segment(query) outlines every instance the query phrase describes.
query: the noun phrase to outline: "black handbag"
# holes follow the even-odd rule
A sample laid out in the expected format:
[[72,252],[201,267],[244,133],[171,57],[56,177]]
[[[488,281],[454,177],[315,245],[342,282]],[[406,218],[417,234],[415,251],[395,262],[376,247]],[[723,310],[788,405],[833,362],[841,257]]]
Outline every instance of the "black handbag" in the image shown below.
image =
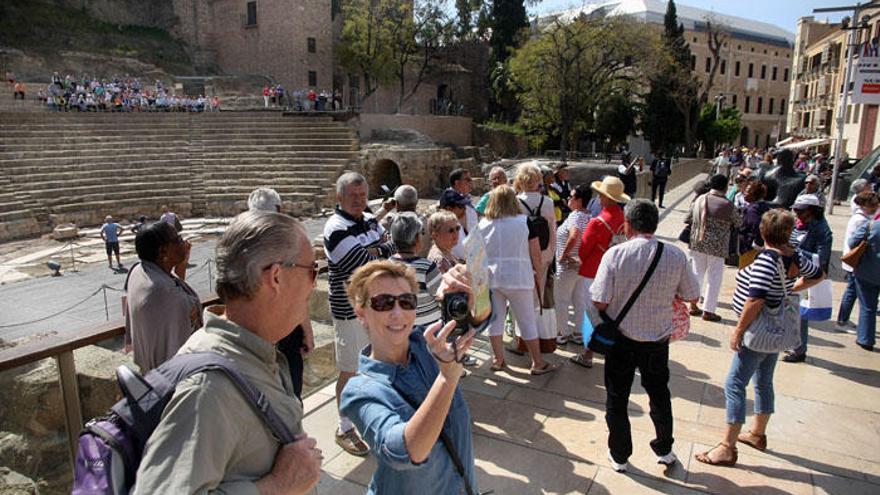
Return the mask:
[[589,349],[599,354],[606,355],[614,346],[621,335],[619,325],[629,311],[636,300],[643,290],[655,270],[664,249],[664,244],[658,241],[658,246],[650,265],[642,280],[620,312],[616,319],[612,319],[604,311],[600,311],[599,313],[603,321],[594,328],[592,336],[588,346]]
[[687,224],[678,236],[678,240],[686,244],[690,245],[691,229],[691,225]]

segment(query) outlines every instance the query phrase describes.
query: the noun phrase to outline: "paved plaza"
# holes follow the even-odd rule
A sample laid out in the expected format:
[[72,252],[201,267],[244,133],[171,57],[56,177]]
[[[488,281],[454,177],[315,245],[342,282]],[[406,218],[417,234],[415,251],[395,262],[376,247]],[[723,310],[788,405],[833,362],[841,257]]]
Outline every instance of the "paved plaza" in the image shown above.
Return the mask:
[[[734,286],[734,268],[725,268],[725,283],[721,293],[720,324],[692,318],[691,336],[671,346],[670,363],[676,441],[673,449],[682,462],[667,470],[657,463],[648,443],[653,437],[647,397],[636,379],[630,408],[634,445],[629,473],[619,474],[608,468],[604,411],[603,361],[598,355],[593,369],[580,368],[566,359],[578,350],[572,344],[548,358],[562,365],[557,373],[535,377],[529,375],[527,358],[508,354],[509,371],[497,373],[490,372],[491,351],[485,338],[475,345],[480,363],[462,383],[472,414],[478,482],[481,490],[494,490],[495,495],[552,493],[781,494],[880,494],[880,393],[880,355],[857,348],[854,335],[836,331],[828,322],[817,324],[818,330],[811,330],[809,358],[805,364],[778,363],[775,380],[776,410],[768,430],[768,449],[764,454],[741,444],[737,467],[731,468],[707,466],[692,459],[695,453],[705,451],[722,439],[725,416],[723,386],[732,355],[727,342],[736,317],[730,308]],[[324,474],[317,493],[345,495],[363,493],[375,466],[374,460],[357,458],[343,452],[333,441],[337,417],[332,384],[306,399],[305,431],[317,438],[325,457]],[[659,233],[672,243],[678,233],[691,196],[685,193],[694,181],[674,191]],[[849,211],[844,205],[829,219],[836,236],[842,235]],[[834,293],[838,298],[844,286],[837,280]],[[753,395],[749,390],[749,417]]]

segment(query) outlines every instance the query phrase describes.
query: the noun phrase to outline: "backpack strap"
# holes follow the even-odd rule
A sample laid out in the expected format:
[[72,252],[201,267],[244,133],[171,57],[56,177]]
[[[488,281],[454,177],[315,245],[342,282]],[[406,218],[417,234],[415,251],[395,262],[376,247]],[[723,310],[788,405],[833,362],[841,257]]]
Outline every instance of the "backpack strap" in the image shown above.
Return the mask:
[[[264,393],[251,384],[246,378],[239,373],[234,363],[226,357],[214,352],[200,352],[177,355],[153,371],[172,387],[176,387],[178,383],[195,374],[207,371],[222,371],[240,391],[276,437],[283,444],[293,443],[294,437],[281,418],[272,408]],[[138,382],[144,383],[128,368],[122,365],[117,371],[121,388],[128,398],[137,400],[143,393],[138,393],[136,389]]]
[[529,216],[535,216],[535,214],[533,210],[528,206],[527,202],[522,199],[519,199],[519,200],[523,205],[525,207],[529,214]]

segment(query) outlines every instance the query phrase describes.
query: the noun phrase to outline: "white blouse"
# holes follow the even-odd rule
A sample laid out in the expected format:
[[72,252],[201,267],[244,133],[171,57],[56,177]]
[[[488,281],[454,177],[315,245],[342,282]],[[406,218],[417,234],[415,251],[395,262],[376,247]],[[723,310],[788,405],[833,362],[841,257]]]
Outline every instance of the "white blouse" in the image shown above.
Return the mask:
[[490,287],[505,289],[526,289],[530,290],[534,288],[533,268],[530,259],[528,245],[528,228],[525,215],[495,219],[483,218],[479,224],[480,232],[484,239],[490,275]]

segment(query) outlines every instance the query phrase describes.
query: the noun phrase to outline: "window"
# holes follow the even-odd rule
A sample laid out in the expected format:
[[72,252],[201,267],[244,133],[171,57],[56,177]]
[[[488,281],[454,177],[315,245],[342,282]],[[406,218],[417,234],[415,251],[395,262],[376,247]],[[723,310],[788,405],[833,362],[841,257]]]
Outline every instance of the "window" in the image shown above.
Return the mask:
[[691,57],[691,70],[695,70],[696,62],[696,57],[697,56],[693,55]]
[[748,96],[745,97],[745,102],[744,113],[750,113],[750,97]]
[[742,50],[742,45],[737,45],[737,50]]
[[257,23],[257,1],[249,1],[246,5],[246,17],[247,15],[246,24],[248,26],[255,26]]
[[741,66],[740,61],[736,61],[735,64],[735,69],[734,73],[735,77],[739,77],[740,75],[740,70]]
[[726,73],[726,60],[721,60],[720,68],[720,72],[722,75]]
[[316,53],[316,39],[311,37],[307,38],[307,44],[308,52],[311,53]]
[[857,104],[854,109],[853,116],[853,122],[854,124],[858,124],[859,122],[861,106],[863,106],[861,104]]
[[737,95],[735,94],[733,95],[732,96],[732,105],[735,109],[737,106]]
[[783,81],[786,82],[788,81],[789,77],[789,69],[787,68],[785,68],[783,72]]
[[705,70],[707,73],[711,71],[711,61],[712,63],[711,57],[707,57],[706,60]]
[[767,50],[765,48],[763,51],[764,54],[767,54]]
[[753,63],[749,63],[748,70],[748,76],[749,78],[753,78],[754,76],[754,65]]
[[774,56],[778,57],[779,55],[778,56],[778,51],[776,51],[775,53],[774,51]]
[[768,114],[773,114],[774,108],[774,98],[770,98],[769,101],[768,110]]
[[753,52],[755,51],[754,47],[752,47],[751,46],[750,51]]
[[313,87],[318,85],[317,84],[317,73],[314,71],[308,71],[308,85]]
[[695,37],[693,37],[693,42],[695,43],[697,42],[697,38]]
[[773,68],[772,66],[771,79],[774,81],[778,80],[777,79],[778,71],[778,67],[774,66]]
[[756,114],[761,114],[763,109],[763,97],[758,97],[757,104]]
[[845,119],[845,123],[847,124],[851,123],[852,119],[852,113],[853,107],[852,105],[848,105],[846,111]]
[[767,67],[766,65],[762,65],[761,68],[761,74],[760,78],[763,80],[764,79],[766,79]]
[[784,115],[785,111],[785,100],[784,98],[780,100],[780,115]]

